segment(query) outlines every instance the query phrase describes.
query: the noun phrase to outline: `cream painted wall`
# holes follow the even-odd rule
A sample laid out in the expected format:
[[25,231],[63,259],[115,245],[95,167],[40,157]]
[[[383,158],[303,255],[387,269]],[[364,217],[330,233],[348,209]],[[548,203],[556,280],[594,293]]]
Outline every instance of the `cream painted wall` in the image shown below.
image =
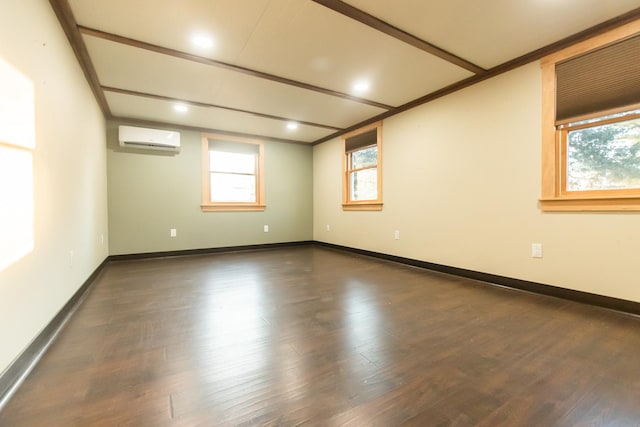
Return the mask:
[[[640,213],[542,213],[536,205],[540,192],[541,113],[541,79],[539,65],[534,63],[385,120],[383,124],[383,186],[384,210],[380,212],[342,212],[341,207],[341,139],[336,139],[314,147],[314,240],[331,243],[589,292],[640,302],[640,289],[634,264],[640,251]],[[543,259],[533,259],[530,255],[532,242],[543,243]],[[400,240],[393,240],[393,230],[400,230]]]
[[[266,212],[202,213],[200,209],[199,133],[182,131],[183,147],[179,155],[169,156],[124,152],[117,147],[116,123],[106,124],[49,3],[38,0],[4,1],[0,22],[0,57],[34,84],[35,146],[33,157],[34,249],[0,271],[0,373],[17,357],[107,256],[107,236],[112,254],[120,254],[298,241],[312,239],[622,298],[640,302],[640,289],[635,278],[634,261],[640,251],[640,214],[630,213],[541,213],[537,207],[540,177],[540,71],[534,63],[386,120],[383,127],[384,161],[384,210],[380,212],[342,212],[341,207],[341,141],[336,139],[313,148],[272,142],[266,143]],[[544,244],[544,259],[530,258],[531,242]],[[178,238],[169,238],[169,228],[178,228]],[[401,240],[393,240],[393,230],[400,230]],[[261,231],[264,224],[271,226],[269,234]]]
[[[35,147],[32,151],[33,167],[34,237],[32,250],[21,258],[0,270],[0,373],[8,366],[49,322],[107,256],[107,211],[105,125],[104,119],[60,25],[48,2],[40,0],[3,1],[0,17],[0,59],[33,83],[35,119]],[[7,200],[0,200],[0,209],[8,209]]]
[[[118,144],[117,123],[107,124],[110,250],[112,255],[261,244],[312,240],[312,147],[265,141],[265,194],[267,207],[264,212],[201,212],[200,132],[181,131],[181,151],[176,155],[171,155],[121,149]],[[177,229],[177,238],[170,238],[170,228]],[[269,233],[263,231],[263,225],[269,225]]]

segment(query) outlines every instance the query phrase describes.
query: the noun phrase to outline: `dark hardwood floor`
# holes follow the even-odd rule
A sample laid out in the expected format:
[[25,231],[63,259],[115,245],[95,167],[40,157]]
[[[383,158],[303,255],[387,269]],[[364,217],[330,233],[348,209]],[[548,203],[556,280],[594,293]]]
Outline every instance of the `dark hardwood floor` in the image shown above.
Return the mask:
[[553,298],[529,294],[320,247],[302,246],[290,248],[110,263],[83,304],[0,415],[1,426],[316,426],[640,426],[640,318]]

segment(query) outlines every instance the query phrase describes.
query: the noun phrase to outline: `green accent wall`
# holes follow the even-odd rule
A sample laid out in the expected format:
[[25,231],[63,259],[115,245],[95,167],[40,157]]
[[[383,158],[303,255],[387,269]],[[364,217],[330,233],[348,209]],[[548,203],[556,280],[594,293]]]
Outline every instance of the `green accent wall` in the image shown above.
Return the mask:
[[[171,129],[181,132],[181,150],[177,154],[155,151],[124,149],[118,144],[118,125],[127,123],[109,122],[107,131],[109,247],[111,255],[142,253],[238,246],[311,240],[313,233],[313,173],[312,147],[265,140],[265,186],[266,210],[262,212],[202,212],[200,208],[201,200],[201,141],[199,132]],[[178,230],[175,238],[170,237],[171,228]],[[263,232],[264,225],[269,225],[269,232]]]

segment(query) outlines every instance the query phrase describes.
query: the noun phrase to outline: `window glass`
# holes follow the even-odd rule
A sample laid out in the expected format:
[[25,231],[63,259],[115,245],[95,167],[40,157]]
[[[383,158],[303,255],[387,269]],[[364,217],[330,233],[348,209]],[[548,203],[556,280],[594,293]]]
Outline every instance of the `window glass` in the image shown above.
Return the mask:
[[541,195],[538,206],[544,211],[640,211],[640,84],[640,21],[633,21],[556,51],[541,59],[542,83],[542,128]]
[[380,211],[383,207],[382,198],[382,122],[376,122],[343,136],[343,147],[344,151],[343,164],[343,202],[342,206],[344,210]]
[[351,186],[350,191],[352,200],[356,201],[373,200],[377,199],[377,169],[364,169],[356,172],[351,172],[350,177]]
[[225,173],[214,173],[211,174],[211,202],[255,202],[256,197],[255,188],[256,181],[254,175],[233,174]]
[[635,189],[640,188],[640,117],[630,120],[626,120],[583,128],[567,131],[567,151],[566,191],[609,190],[614,189]]
[[352,169],[358,169],[369,166],[373,166],[377,164],[377,146],[374,146],[366,148],[351,153],[351,157]]
[[210,153],[210,170],[218,172],[240,173],[255,174],[255,155],[212,150]]
[[263,211],[265,207],[264,184],[264,151],[263,142],[238,136],[233,136],[214,134],[202,134],[201,150],[202,154],[202,202],[201,207],[203,211]]

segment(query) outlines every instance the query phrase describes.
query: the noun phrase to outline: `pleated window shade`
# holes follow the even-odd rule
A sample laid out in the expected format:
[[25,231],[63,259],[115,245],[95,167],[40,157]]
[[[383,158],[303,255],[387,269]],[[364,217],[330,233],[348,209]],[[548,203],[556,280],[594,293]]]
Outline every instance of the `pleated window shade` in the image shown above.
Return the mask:
[[636,104],[640,102],[640,33],[632,37],[567,60],[556,65],[556,122],[566,122],[573,118]]
[[209,151],[219,151],[235,153],[246,154],[259,154],[259,145],[250,143],[246,143],[231,141],[226,141],[213,139],[209,139]]
[[346,139],[345,147],[345,151],[349,152],[365,147],[377,144],[377,128],[351,137]]

